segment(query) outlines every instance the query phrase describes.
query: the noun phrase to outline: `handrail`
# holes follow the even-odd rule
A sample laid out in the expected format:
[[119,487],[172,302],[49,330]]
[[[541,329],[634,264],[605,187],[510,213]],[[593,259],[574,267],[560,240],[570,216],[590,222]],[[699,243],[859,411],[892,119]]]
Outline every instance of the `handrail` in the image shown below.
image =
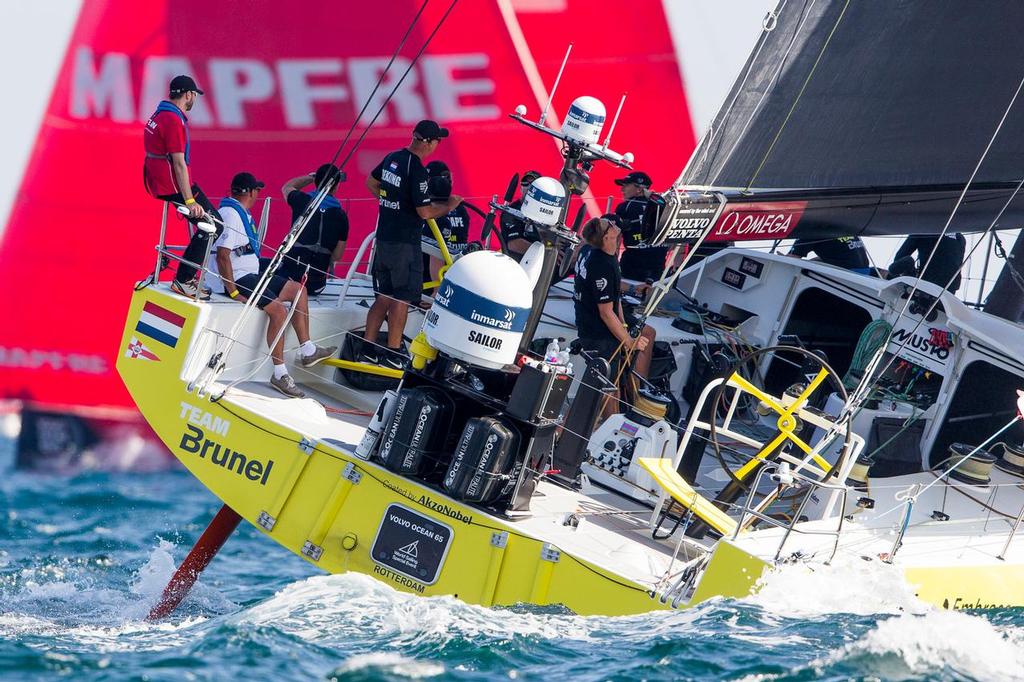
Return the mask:
[[[375,241],[376,230],[372,230],[364,239],[361,243],[345,277],[342,289],[336,305],[338,308],[342,307],[347,296],[351,281],[356,272],[365,252],[372,247]],[[373,258],[372,253],[369,262],[372,263]]]
[[1008,536],[1005,544],[997,559],[1005,561],[1005,556],[1016,533],[1020,525],[1024,519],[1024,505],[1022,505],[1010,532]]
[[[809,530],[796,527],[806,503],[817,489],[823,489],[835,491],[841,495],[843,503],[842,508],[844,512],[847,506],[849,487],[844,484],[823,483],[794,471],[788,471],[786,475],[809,486],[796,511],[787,523],[782,523],[777,519],[762,512],[777,498],[771,494],[759,505],[753,505],[754,497],[766,472],[780,472],[781,466],[774,464],[770,464],[760,469],[757,473],[739,518],[732,540],[736,540],[742,529],[756,518],[774,527],[786,529],[779,543],[773,561],[778,561],[786,542],[793,532],[805,535],[826,535],[835,536],[832,551],[825,565],[829,565],[837,553],[839,540],[842,531],[845,514],[841,513],[837,515],[838,522],[836,530]],[[751,517],[748,522],[747,515]]]

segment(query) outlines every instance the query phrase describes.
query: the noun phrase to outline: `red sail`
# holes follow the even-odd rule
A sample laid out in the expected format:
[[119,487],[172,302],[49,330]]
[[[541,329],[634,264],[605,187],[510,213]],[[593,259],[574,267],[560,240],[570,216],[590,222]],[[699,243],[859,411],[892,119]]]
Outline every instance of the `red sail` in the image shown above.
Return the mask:
[[[297,8],[262,0],[242,4],[175,0],[85,0],[0,245],[0,288],[10,299],[0,333],[1,398],[18,398],[54,405],[129,406],[129,398],[113,369],[131,285],[153,270],[161,206],[142,189],[142,127],[175,74],[192,74],[206,93],[192,113],[192,175],[210,196],[223,195],[233,174],[246,169],[267,183],[265,195],[274,198],[268,242],[275,245],[290,221],[277,190],[287,179],[310,171],[331,157],[420,4],[411,0],[372,4],[312,3]],[[575,42],[574,52],[554,105],[562,113],[574,97],[585,94],[603,99],[611,118],[623,90],[630,93],[612,144],[617,151],[634,151],[638,165],[667,187],[695,144],[679,73],[660,1],[460,2],[347,167],[349,179],[338,194],[352,217],[352,250],[374,225],[375,209],[363,179],[382,154],[407,144],[412,126],[421,118],[435,118],[453,131],[437,155],[453,169],[456,191],[483,205],[492,194],[502,192],[511,174],[532,167],[554,175],[561,163],[552,140],[512,122],[506,115],[523,103],[535,118],[542,106],[535,76],[550,90],[566,44]],[[431,2],[388,79],[393,83],[449,3]],[[592,187],[602,207],[619,172],[605,165],[594,170]],[[184,243],[184,224],[172,217],[168,242]]]

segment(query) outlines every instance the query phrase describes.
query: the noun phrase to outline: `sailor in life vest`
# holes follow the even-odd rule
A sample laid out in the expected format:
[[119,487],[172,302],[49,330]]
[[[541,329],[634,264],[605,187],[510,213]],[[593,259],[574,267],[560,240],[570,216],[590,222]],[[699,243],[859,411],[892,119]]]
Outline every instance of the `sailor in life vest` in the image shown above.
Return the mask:
[[[250,211],[264,185],[250,173],[242,172],[235,175],[231,184],[231,194],[220,202],[220,209],[224,218],[222,232],[215,244],[216,276],[209,281],[212,289],[244,304],[258,287],[261,276],[258,254],[260,249],[256,228]],[[274,273],[256,305],[270,317],[267,333],[268,344],[277,337],[287,318],[287,305],[295,301],[295,311],[291,318],[291,324],[300,343],[298,363],[304,368],[310,368],[335,354],[337,347],[321,347],[311,343],[309,335],[309,312],[306,292],[299,283]],[[281,334],[271,352],[273,367],[271,386],[288,397],[305,397],[304,393],[289,374],[285,363],[284,346],[285,335]]]
[[[292,212],[292,225],[303,214],[323,187],[329,187],[328,193],[307,223],[286,258],[280,272],[284,276],[299,282],[306,275],[306,289],[309,295],[318,295],[326,286],[328,277],[333,275],[335,264],[342,260],[349,232],[349,218],[335,195],[339,182],[344,179],[341,172],[335,165],[328,163],[320,166],[315,172],[291,179],[282,188],[282,193]],[[302,191],[310,184],[314,185],[314,190]]]
[[[168,99],[160,102],[144,127],[144,184],[147,192],[157,199],[186,207],[189,211],[188,220],[197,228],[183,254],[171,287],[174,292],[193,298],[209,299],[210,291],[200,286],[201,277],[195,264],[201,264],[213,235],[220,236],[220,216],[201,189],[190,179],[190,136],[186,112],[190,111],[203,92],[189,75],[178,75],[170,82]],[[211,222],[203,219],[208,212],[215,220]]]
[[[470,220],[469,212],[463,202],[446,214],[434,219],[449,252],[454,256],[461,253],[467,245]],[[447,202],[452,193],[453,185],[451,170],[443,161],[435,160],[425,165],[428,176],[428,192],[432,203],[442,203]],[[439,259],[423,253],[424,267],[424,282],[437,280],[443,262]],[[421,237],[424,243],[436,246],[435,237],[424,220]]]

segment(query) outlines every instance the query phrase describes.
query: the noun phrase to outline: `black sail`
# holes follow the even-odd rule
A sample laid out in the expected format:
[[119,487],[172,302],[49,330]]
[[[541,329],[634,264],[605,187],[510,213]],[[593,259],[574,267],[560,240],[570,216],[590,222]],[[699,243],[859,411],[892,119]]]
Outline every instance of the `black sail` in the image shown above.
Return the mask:
[[[1019,0],[788,0],[780,5],[775,27],[763,35],[678,183],[688,188],[715,188],[732,203],[808,201],[790,236],[809,236],[940,233],[1024,78],[1024,43],[1019,36],[1024,23],[1024,3]],[[986,230],[1024,174],[1024,93],[1010,109],[949,229],[964,232]],[[1003,228],[1019,227],[1024,217],[1024,201],[1014,200],[998,225]]]

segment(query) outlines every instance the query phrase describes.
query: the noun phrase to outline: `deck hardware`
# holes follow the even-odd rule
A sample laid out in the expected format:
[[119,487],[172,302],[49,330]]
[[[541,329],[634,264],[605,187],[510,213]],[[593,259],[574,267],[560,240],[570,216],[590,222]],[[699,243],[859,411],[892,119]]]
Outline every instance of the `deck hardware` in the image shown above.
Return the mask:
[[276,523],[276,519],[265,511],[261,511],[257,519],[257,524],[267,531],[272,531]]
[[875,509],[875,499],[868,497],[860,497],[857,501],[857,507],[864,509]]
[[315,561],[319,561],[323,553],[323,548],[308,540],[305,541],[301,550],[302,554]]
[[343,469],[341,475],[343,478],[349,481],[354,485],[359,484],[362,478],[362,475],[353,463],[348,462]]
[[298,444],[299,449],[305,453],[305,454],[310,455],[313,453],[316,444],[314,440],[303,437]]
[[490,544],[494,547],[499,549],[503,549],[507,546],[509,534],[503,530],[499,532],[492,532],[490,540]]
[[947,521],[951,518],[949,515],[939,510],[934,510],[931,515],[931,518],[936,521]]
[[544,543],[541,552],[541,559],[548,562],[557,563],[560,561],[561,554],[560,550],[556,548],[550,543]]

